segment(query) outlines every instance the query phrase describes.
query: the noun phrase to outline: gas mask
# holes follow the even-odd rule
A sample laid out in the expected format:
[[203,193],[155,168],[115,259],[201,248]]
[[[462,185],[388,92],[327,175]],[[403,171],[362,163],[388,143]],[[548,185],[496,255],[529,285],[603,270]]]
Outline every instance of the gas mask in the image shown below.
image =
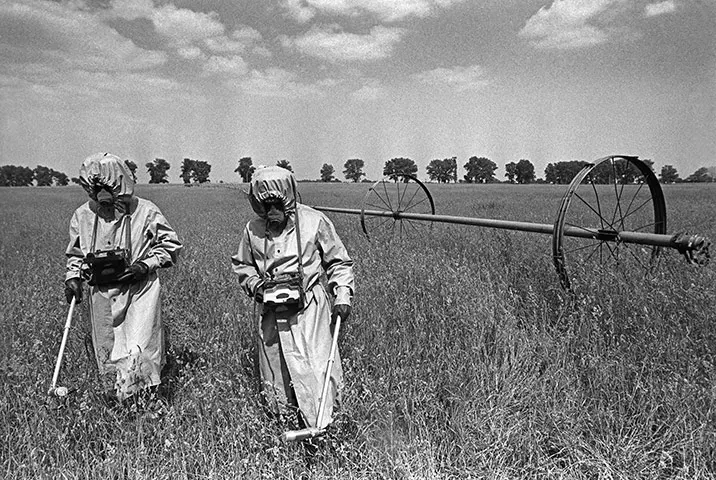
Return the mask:
[[98,186],[96,192],[96,199],[99,206],[99,212],[100,216],[110,219],[115,216],[115,212],[123,215],[127,209],[127,205],[118,198],[117,199],[109,188],[102,186]]
[[266,217],[269,224],[273,227],[284,227],[286,219],[285,208],[281,199],[269,198],[264,201],[263,205],[266,212]]
[[111,207],[114,203],[114,196],[109,190],[105,188],[101,188],[96,195],[97,201],[101,207],[106,208]]

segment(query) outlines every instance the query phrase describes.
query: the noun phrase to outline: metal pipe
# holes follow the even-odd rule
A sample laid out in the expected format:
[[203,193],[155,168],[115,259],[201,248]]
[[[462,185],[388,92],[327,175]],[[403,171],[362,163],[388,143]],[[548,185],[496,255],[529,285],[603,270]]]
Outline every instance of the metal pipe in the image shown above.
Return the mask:
[[[525,222],[440,215],[385,211],[367,210],[316,206],[315,209],[328,212],[364,215],[370,216],[389,217],[399,220],[413,220],[466,225],[554,235],[554,225]],[[684,250],[689,248],[689,237],[687,236],[639,232],[603,230],[585,227],[565,226],[563,234],[570,237],[586,238],[604,241],[610,241],[673,248]]]

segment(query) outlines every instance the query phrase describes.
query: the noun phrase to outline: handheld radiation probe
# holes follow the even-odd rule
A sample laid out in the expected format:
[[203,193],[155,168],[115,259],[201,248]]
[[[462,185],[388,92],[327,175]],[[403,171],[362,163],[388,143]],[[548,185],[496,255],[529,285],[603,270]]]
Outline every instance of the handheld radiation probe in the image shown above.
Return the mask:
[[65,324],[63,335],[58,355],[55,366],[51,385],[48,394],[59,397],[64,397],[67,395],[68,391],[67,387],[61,386],[57,388],[57,382],[67,340],[70,327],[71,327],[72,318],[76,304],[76,297],[73,296],[70,305],[69,310]]
[[283,433],[281,438],[285,441],[299,441],[325,434],[325,428],[321,428],[326,407],[326,403],[330,381],[332,369],[337,348],[338,337],[341,324],[341,317],[337,316],[335,324],[331,347],[327,363],[325,376],[322,389],[317,419],[315,427],[310,427],[298,430],[287,431]]

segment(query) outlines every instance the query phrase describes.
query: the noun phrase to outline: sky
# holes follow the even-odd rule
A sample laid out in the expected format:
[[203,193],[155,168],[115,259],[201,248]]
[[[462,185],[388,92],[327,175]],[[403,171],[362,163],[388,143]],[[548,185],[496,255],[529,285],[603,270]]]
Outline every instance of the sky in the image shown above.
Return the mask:
[[504,178],[504,164],[529,159],[541,178],[548,163],[571,160],[594,160],[612,154],[634,155],[654,161],[657,175],[663,165],[674,165],[683,179],[701,167],[716,166],[716,0],[122,0],[1,0],[0,5],[0,165],[45,165],[76,177],[83,158],[103,150],[138,163],[140,183],[149,180],[144,164],[160,157],[171,163],[170,181],[178,182],[183,157],[211,163],[211,181],[238,182],[235,170],[241,157],[251,157],[254,165],[269,165],[288,159],[299,179],[318,179],[323,163],[333,165],[340,180],[346,159],[362,158],[368,179],[380,179],[384,162],[399,156],[415,160],[421,179],[430,160],[457,157],[460,178],[470,156],[486,156],[498,165],[497,177]]

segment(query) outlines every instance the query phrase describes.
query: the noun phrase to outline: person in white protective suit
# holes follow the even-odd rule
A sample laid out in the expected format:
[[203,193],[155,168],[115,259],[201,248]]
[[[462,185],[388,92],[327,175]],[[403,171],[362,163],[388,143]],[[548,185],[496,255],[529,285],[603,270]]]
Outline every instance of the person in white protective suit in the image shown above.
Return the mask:
[[[297,410],[299,426],[324,428],[332,422],[334,404],[343,382],[341,362],[337,351],[331,375],[331,385],[322,424],[316,425],[324,376],[331,346],[333,325],[338,314],[343,322],[349,317],[354,289],[353,263],[330,220],[321,212],[295,201],[295,179],[290,171],[280,167],[262,167],[254,172],[250,185],[249,200],[258,217],[247,223],[236,255],[232,257],[233,268],[244,291],[258,302],[262,314],[259,323],[259,366],[264,397],[270,412],[283,415]],[[328,293],[320,280],[322,272],[326,273]],[[329,293],[333,300],[332,308]]]
[[72,216],[69,230],[70,240],[66,251],[67,261],[65,291],[68,303],[74,296],[79,303],[82,299],[82,281],[88,280],[92,339],[96,361],[101,374],[116,373],[115,390],[117,398],[122,401],[141,391],[160,384],[160,374],[165,361],[164,338],[160,308],[160,284],[156,269],[173,266],[182,247],[176,234],[156,205],[149,201],[135,196],[133,174],[122,159],[107,153],[98,153],[87,158],[80,167],[79,180],[91,199],[79,207]]

